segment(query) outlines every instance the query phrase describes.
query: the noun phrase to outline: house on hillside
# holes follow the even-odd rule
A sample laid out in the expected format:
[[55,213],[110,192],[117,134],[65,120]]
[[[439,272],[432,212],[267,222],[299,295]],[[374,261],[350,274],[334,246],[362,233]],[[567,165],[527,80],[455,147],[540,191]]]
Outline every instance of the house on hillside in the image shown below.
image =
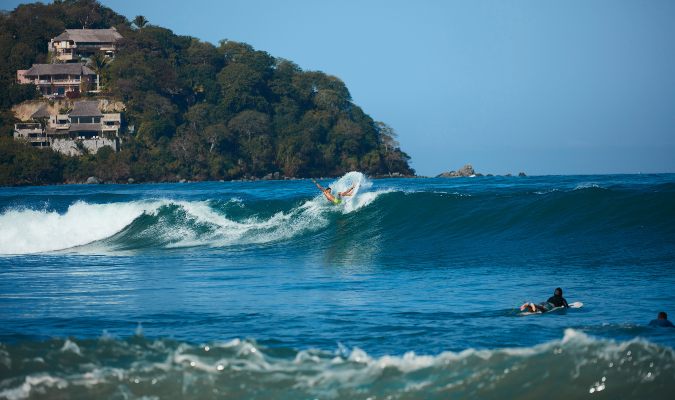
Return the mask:
[[34,64],[29,70],[17,70],[17,82],[21,84],[27,84],[32,83],[36,85],[43,96],[63,96],[69,93],[78,93],[92,90],[96,79],[96,73],[89,68],[80,64]]
[[[99,109],[99,105],[98,101],[79,101],[74,104],[73,110],[68,113],[67,117],[70,122],[69,132],[73,135],[81,139],[87,139],[105,136],[111,138],[118,137],[121,124],[121,113],[109,113],[103,114]],[[59,121],[63,121],[63,119],[59,120],[59,116],[57,115],[54,125],[58,125]],[[61,119],[67,115],[62,115]]]
[[87,58],[96,53],[101,53],[108,57],[114,57],[117,48],[116,44],[122,37],[114,27],[107,29],[67,29],[61,34],[50,40],[48,47],[49,52],[52,54],[52,59],[57,62],[78,62],[82,58]]
[[45,131],[45,121],[49,119],[50,115],[44,105],[31,115],[31,120],[29,121],[15,124],[14,135],[14,140],[21,140],[29,142],[33,147],[49,147],[50,144]]
[[15,124],[14,136],[15,140],[24,140],[36,147],[49,147],[54,150],[70,156],[80,155],[85,150],[91,153],[95,153],[104,146],[109,146],[115,151],[119,151],[119,135],[122,123],[121,113],[102,113],[99,108],[99,101],[79,101],[74,103],[72,111],[65,113],[50,113],[44,104],[31,116],[31,120]]

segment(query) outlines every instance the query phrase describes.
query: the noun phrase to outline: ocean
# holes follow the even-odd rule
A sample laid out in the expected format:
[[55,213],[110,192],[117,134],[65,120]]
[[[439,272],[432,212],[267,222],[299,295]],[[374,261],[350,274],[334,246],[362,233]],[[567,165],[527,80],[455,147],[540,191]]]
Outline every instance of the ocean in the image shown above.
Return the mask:
[[[675,174],[634,175],[371,179],[353,171],[340,178],[319,180],[339,191],[358,183],[357,195],[337,206],[329,203],[309,180],[113,185],[78,185],[0,188],[0,399],[179,399],[186,398],[273,399],[430,399],[471,398],[566,399],[573,398],[670,399],[675,391],[675,329],[647,326],[660,310],[675,318]],[[584,307],[525,317],[517,308],[526,301],[543,302],[560,286],[568,302],[583,302]]]

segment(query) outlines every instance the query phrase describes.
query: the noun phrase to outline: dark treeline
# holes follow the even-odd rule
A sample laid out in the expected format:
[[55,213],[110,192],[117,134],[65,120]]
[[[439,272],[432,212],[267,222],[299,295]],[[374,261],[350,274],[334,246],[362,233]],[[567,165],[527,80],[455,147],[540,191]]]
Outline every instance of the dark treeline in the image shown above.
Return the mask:
[[[142,16],[131,22],[93,0],[65,0],[46,5],[40,3],[24,5],[0,17],[0,185],[78,182],[93,174],[105,181],[121,182],[133,177],[135,181],[212,180],[262,177],[275,172],[287,177],[336,176],[350,170],[359,170],[371,175],[401,174],[410,175],[415,172],[408,165],[409,157],[400,150],[393,130],[384,123],[376,122],[351,101],[349,90],[340,79],[320,72],[303,71],[293,62],[273,57],[246,44],[223,40],[218,46],[187,36],[177,36],[167,29],[148,24]],[[14,84],[16,70],[29,68],[33,63],[47,62],[47,41],[67,28],[105,28],[115,26],[124,37],[117,56],[109,63],[94,59],[94,68],[100,72],[105,95],[121,100],[127,105],[126,120],[134,132],[124,135],[120,152],[105,151],[72,158],[13,142],[11,136],[15,119],[10,109],[12,105],[37,97],[34,86]]]

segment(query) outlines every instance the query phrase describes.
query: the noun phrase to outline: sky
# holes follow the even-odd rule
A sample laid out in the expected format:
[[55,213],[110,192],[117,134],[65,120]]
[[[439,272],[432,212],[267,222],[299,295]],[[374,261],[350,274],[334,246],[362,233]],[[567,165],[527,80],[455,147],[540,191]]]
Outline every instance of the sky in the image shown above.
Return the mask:
[[[100,0],[105,5],[130,18],[141,14],[154,24],[216,44],[222,39],[245,42],[274,56],[294,61],[305,70],[319,70],[343,79],[356,103],[376,120],[385,122],[395,129],[402,149],[410,155],[417,174],[431,176],[471,163],[477,172],[499,174],[524,172],[530,175],[675,172],[675,0],[530,0],[514,1],[286,0],[211,0]],[[0,0],[0,8],[13,9],[20,1]]]

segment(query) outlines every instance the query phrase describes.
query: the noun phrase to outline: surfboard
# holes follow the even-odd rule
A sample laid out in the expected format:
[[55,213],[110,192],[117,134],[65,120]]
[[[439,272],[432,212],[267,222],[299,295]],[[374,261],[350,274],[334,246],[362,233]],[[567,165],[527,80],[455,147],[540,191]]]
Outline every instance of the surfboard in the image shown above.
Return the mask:
[[[539,311],[534,312],[530,311],[526,311],[520,312],[520,315],[526,316],[527,315],[535,315],[554,312],[565,309],[565,307],[556,307],[545,312]],[[583,302],[575,302],[571,303],[568,303],[570,309],[578,309],[583,307]]]
[[359,181],[355,181],[351,183],[350,183],[345,190],[349,189],[353,183],[354,187],[352,191],[350,196],[346,196],[342,197],[342,201],[345,202],[351,202],[357,195],[361,185]]

